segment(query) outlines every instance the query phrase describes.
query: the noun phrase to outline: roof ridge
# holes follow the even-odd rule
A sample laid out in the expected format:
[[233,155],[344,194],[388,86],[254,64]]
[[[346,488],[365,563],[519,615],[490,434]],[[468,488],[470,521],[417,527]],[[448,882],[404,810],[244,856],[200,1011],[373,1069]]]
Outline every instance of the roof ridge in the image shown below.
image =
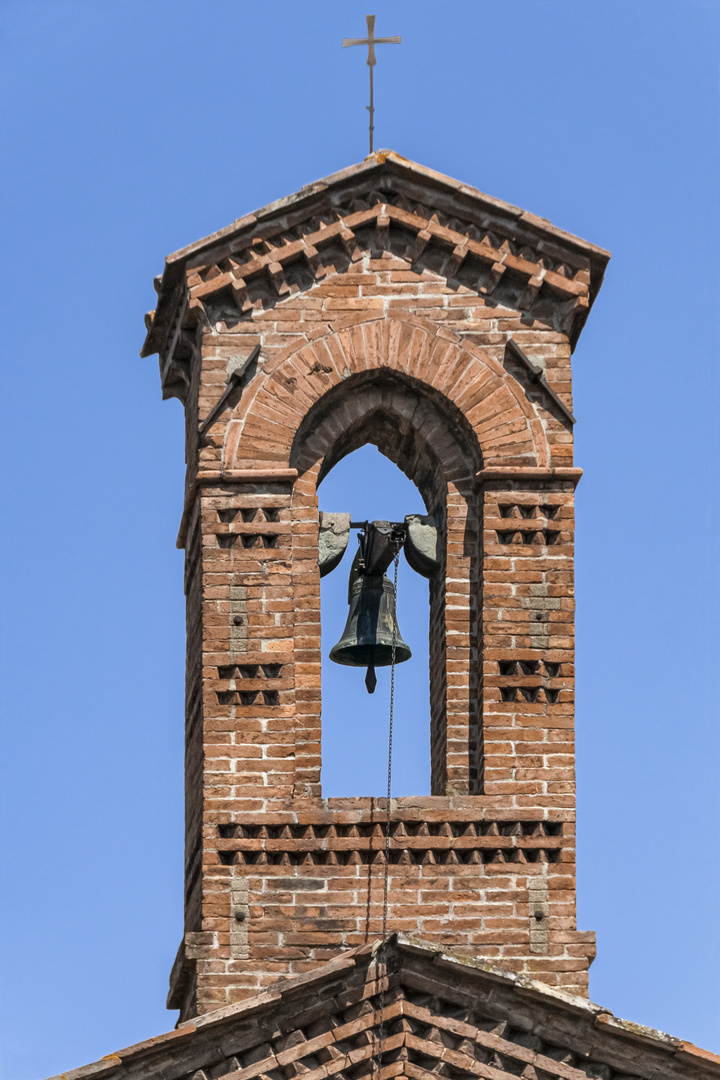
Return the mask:
[[[441,967],[461,967],[497,981],[523,995],[548,1004],[554,1003],[584,1014],[597,1031],[642,1043],[651,1048],[665,1052],[698,1069],[720,1066],[720,1056],[658,1030],[617,1018],[608,1010],[583,998],[506,969],[481,958],[471,958],[400,933],[391,935],[388,941],[401,952],[422,956]],[[308,972],[279,981],[256,995],[178,1025],[176,1029],[117,1051],[96,1062],[60,1075],[51,1080],[99,1080],[114,1073],[126,1064],[149,1054],[153,1055],[168,1049],[176,1057],[179,1042],[198,1036],[205,1030],[236,1017],[245,1017],[277,1003],[289,992],[324,980],[333,975],[355,966],[360,957],[369,957],[369,965],[375,964],[382,941],[378,939],[341,952],[330,960]]]

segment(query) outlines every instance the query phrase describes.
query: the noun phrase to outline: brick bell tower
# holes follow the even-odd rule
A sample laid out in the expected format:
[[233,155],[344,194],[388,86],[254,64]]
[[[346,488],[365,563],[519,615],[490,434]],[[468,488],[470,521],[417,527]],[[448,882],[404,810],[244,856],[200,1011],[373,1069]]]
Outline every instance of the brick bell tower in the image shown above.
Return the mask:
[[437,557],[430,571],[430,729],[432,796],[397,798],[391,805],[388,929],[585,995],[595,935],[575,929],[573,498],[581,471],[573,465],[571,356],[610,255],[537,217],[385,151],[240,220],[167,258],[143,354],[159,353],[164,397],[178,396],[185,406],[187,481],[178,545],[184,547],[187,612],[185,934],[173,969],[168,1003],[185,1019],[246,998],[284,976],[303,972],[382,934],[385,799],[323,799],[319,565],[345,525],[322,517],[316,485],[340,457],[371,441],[415,482],[438,531]]

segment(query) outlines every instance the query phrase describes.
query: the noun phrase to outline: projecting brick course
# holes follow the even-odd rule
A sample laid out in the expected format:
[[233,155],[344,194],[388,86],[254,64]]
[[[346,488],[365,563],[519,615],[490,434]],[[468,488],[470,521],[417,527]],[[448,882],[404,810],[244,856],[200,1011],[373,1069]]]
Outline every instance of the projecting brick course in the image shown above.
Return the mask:
[[[603,274],[608,254],[515,209],[385,152],[246,219],[169,259],[145,351],[159,350],[165,394],[180,396],[186,407],[188,480],[179,542],[185,547],[187,604],[186,933],[173,973],[170,1000],[185,1018],[241,999],[283,976],[304,971],[381,933],[385,806],[382,799],[322,799],[320,608],[317,483],[340,457],[371,440],[411,478],[442,525],[442,569],[430,583],[430,669],[432,796],[393,802],[389,876],[389,927],[584,994],[594,935],[576,931],[574,861],[574,682],[573,499],[580,471],[573,466],[570,355]],[[256,344],[260,361],[203,441],[198,428]]]

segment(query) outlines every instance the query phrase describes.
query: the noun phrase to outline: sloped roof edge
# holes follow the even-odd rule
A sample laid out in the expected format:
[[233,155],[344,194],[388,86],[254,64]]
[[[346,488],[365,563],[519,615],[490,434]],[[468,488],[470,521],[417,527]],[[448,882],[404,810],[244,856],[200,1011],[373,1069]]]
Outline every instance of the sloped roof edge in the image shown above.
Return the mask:
[[140,355],[147,357],[161,348],[165,318],[161,313],[171,304],[187,264],[231,238],[281,215],[298,212],[331,189],[338,191],[385,171],[421,183],[427,188],[450,194],[462,204],[483,208],[533,231],[539,237],[574,250],[588,258],[597,269],[591,288],[591,302],[599,287],[611,252],[558,228],[546,219],[482,192],[478,189],[406,158],[392,150],[378,150],[358,163],[304,186],[294,193],[272,202],[234,221],[225,227],[166,256],[163,274],[155,280],[158,293],[157,318],[148,333]]
[[337,187],[389,164],[397,172],[421,178],[431,186],[453,190],[469,199],[481,202],[503,214],[526,222],[555,238],[587,252],[610,258],[610,252],[555,226],[547,219],[529,212],[482,192],[478,189],[406,158],[391,149],[377,150],[362,161],[302,187],[296,192],[268,204],[236,220],[222,229],[178,250],[167,257],[167,265],[186,260],[241,230],[289,209],[294,209],[331,187]]
[[[675,1055],[693,1066],[693,1076],[720,1077],[720,1056],[701,1049],[686,1041],[654,1029],[617,1018],[608,1010],[590,1001],[479,959],[470,959],[399,933],[390,939],[398,951],[421,957],[442,968],[476,974],[481,979],[496,983],[523,998],[529,997],[546,1007],[574,1013],[592,1023],[598,1032],[637,1043],[639,1051],[643,1046]],[[236,1020],[270,1010],[287,995],[333,978],[345,969],[350,970],[365,958],[372,959],[382,943],[377,941],[341,953],[330,961],[307,973],[282,980],[259,994],[181,1024],[176,1029],[117,1051],[93,1063],[55,1076],[50,1080],[99,1080],[113,1076],[120,1080],[122,1067],[145,1057],[156,1059],[156,1068],[161,1069],[163,1052],[175,1056],[184,1042],[220,1029]]]

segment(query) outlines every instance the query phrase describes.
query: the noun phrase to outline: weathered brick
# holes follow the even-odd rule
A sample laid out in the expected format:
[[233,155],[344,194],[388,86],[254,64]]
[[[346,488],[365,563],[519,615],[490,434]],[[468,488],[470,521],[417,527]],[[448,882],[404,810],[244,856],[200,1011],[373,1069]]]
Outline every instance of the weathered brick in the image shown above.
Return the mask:
[[[573,649],[573,509],[572,426],[507,343],[521,348],[569,409],[572,398],[570,355],[588,305],[573,306],[607,258],[537,219],[491,210],[506,247],[497,252],[471,196],[433,182],[407,199],[397,162],[382,177],[401,203],[372,204],[378,189],[361,178],[307,198],[291,221],[276,207],[237,224],[238,234],[196,250],[190,270],[178,262],[175,291],[160,300],[162,315],[151,342],[161,350],[167,392],[184,396],[187,421],[188,485],[180,537],[185,546],[187,600],[186,933],[208,935],[187,949],[186,982],[174,992],[184,1017],[229,1003],[381,932],[385,848],[383,799],[321,799],[320,607],[317,481],[323,463],[350,433],[388,448],[444,522],[442,566],[430,589],[430,672],[432,797],[399,799],[392,815],[389,911],[391,926],[474,956],[494,957],[555,984],[584,993],[593,946],[574,924]],[[237,402],[219,417],[204,442],[197,431],[225,388],[230,365],[259,343],[260,361]],[[233,885],[241,882],[246,904],[247,958],[231,956]],[[547,883],[548,928],[539,936],[530,912],[529,879]],[[183,287],[190,300],[183,336],[159,330]],[[236,242],[253,249],[241,284],[228,259]],[[532,246],[549,237],[553,258]]]

